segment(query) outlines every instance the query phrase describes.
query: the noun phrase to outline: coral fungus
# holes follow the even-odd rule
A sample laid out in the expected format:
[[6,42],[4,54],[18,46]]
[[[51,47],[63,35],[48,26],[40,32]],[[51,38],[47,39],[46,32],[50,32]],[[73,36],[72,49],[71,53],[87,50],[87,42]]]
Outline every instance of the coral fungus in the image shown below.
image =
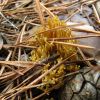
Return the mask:
[[[55,44],[53,43],[55,38],[69,38],[73,37],[71,33],[71,29],[65,25],[64,21],[60,21],[58,17],[53,17],[55,18],[49,18],[47,21],[45,26],[41,26],[37,31],[37,32],[33,38],[34,41],[36,41],[37,47],[37,49],[33,50],[31,53],[31,57],[30,57],[32,61],[39,61],[51,56],[55,54],[59,55],[59,58],[55,59],[51,65],[51,62],[50,62],[43,67],[42,72],[43,73],[50,69],[51,67],[66,58],[69,58],[68,61],[76,60],[77,59],[77,55],[75,55],[71,57],[70,56],[75,53],[77,52],[75,51],[77,51],[75,47],[61,44]],[[58,78],[65,75],[64,74],[69,71],[69,72],[74,71],[78,69],[77,65],[72,65],[66,66],[63,64],[56,69],[51,72],[46,76],[42,79],[42,83],[45,83],[46,85],[41,87],[42,90],[46,90],[54,85],[58,84],[59,82],[63,80],[63,78]],[[76,43],[76,41],[74,40],[63,40],[63,42],[72,43]],[[52,39],[52,41],[49,41],[49,39]],[[60,28],[63,27],[65,28]]]

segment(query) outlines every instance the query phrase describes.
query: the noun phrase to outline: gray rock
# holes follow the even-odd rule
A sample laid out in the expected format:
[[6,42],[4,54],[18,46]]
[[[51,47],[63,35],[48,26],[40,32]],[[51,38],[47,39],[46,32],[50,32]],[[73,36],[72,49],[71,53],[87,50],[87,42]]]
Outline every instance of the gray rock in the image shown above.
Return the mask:
[[82,86],[84,80],[81,74],[80,74],[76,75],[76,76],[70,83],[71,87],[74,93],[75,92],[79,92]]
[[71,100],[72,96],[73,96],[73,92],[70,86],[71,85],[66,84],[64,88],[62,90],[60,94],[60,99],[58,100]]
[[80,96],[78,94],[74,94],[73,98],[71,99],[74,100],[80,100]]
[[100,75],[97,83],[97,86],[96,87],[100,89]]
[[96,84],[97,81],[100,75],[100,72],[98,71],[93,71],[93,70],[89,72],[84,75],[84,76],[86,80],[92,82],[90,83]]
[[100,100],[100,90],[98,88],[97,93],[98,91],[97,100]]
[[83,74],[79,73],[81,74],[76,75],[73,79],[68,82],[67,83],[62,89],[62,91],[60,93],[60,99],[58,100],[100,100],[96,98],[100,98],[100,72],[98,71],[93,71],[95,70],[90,71],[86,70],[83,70]]
[[95,87],[93,87],[90,83],[86,83],[83,89],[79,94],[82,99],[83,100],[96,100],[96,95],[97,93]]

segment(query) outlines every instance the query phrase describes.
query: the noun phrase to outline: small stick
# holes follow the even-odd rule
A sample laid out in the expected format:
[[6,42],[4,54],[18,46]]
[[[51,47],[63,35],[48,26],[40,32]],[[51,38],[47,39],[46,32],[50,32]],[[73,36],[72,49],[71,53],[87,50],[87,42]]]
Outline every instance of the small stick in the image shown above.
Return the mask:
[[13,68],[13,66],[25,68],[27,67],[27,68],[34,65],[34,62],[29,61],[25,62],[27,61],[0,61],[0,64],[11,65]]
[[54,3],[58,1],[59,0],[53,0],[44,4],[46,6]]
[[[23,45],[19,45],[22,43],[19,43],[15,45],[5,45],[7,44],[1,45],[0,43],[0,47],[1,46],[4,48],[15,48],[16,46],[18,47],[22,47],[25,48],[23,47],[28,48],[36,49],[38,47],[33,46]],[[21,42],[24,43],[25,43],[25,42]],[[27,43],[28,42],[26,42],[26,43]]]
[[41,9],[39,0],[35,0],[38,11],[38,12],[40,19],[42,25],[46,24],[45,23],[44,20],[43,13]]
[[48,9],[41,3],[40,4],[45,11],[52,17],[56,16]]
[[15,25],[6,18],[3,14],[3,13],[0,12],[0,14],[5,20],[6,21],[11,24],[12,27],[18,29]]
[[79,9],[75,10],[74,14],[73,12],[72,15],[68,17],[65,21],[66,22],[71,19],[74,15],[80,12],[80,10]]
[[6,65],[4,66],[10,69],[16,73],[20,75],[24,75],[22,73],[16,70],[10,66]]
[[73,31],[85,32],[97,34],[100,34],[100,31],[91,30],[85,29],[76,28],[72,28]]
[[18,44],[20,41],[20,37],[22,36],[23,32],[24,28],[25,30],[26,25],[27,24],[25,24],[22,29],[19,35],[18,35],[15,45],[16,45],[12,54],[12,60],[13,60],[18,46],[16,44]]
[[92,6],[92,7],[94,11],[95,17],[97,18],[98,22],[99,24],[100,22],[100,18],[96,9],[93,3]]
[[69,1],[65,3],[66,2],[61,3],[60,6],[68,6],[66,7],[74,5],[75,3],[79,3],[77,2],[79,1],[75,0],[71,2]]
[[53,41],[49,41],[57,44],[62,44],[71,46],[83,48],[93,49],[97,49],[95,47],[83,45],[70,43],[65,42]]
[[63,4],[58,7],[52,7],[48,8],[52,11],[53,10],[63,10],[67,9],[71,7],[79,4],[80,3],[76,1],[74,2],[67,4],[69,5],[65,4],[63,6]]
[[[22,32],[20,36],[19,43],[21,43],[23,39],[23,36],[25,32],[26,24],[25,24],[22,29]],[[19,47],[18,57],[18,61],[22,60],[21,59],[21,47]]]
[[[9,53],[6,59],[7,62],[10,58],[12,53],[12,51],[9,51]],[[5,65],[4,67],[3,65],[0,71],[0,76],[1,76],[5,69]]]
[[85,35],[87,36],[82,36],[69,38],[48,38],[48,41],[55,41],[60,40],[58,41],[68,40],[72,40],[85,38],[94,37],[100,37],[100,35]]
[[[80,48],[78,48],[78,50],[84,60],[86,60],[86,58],[84,54]],[[86,61],[87,65],[92,68],[93,68],[93,65],[88,61]]]
[[4,7],[8,2],[8,0],[3,0],[3,3],[2,0],[0,0],[2,3],[0,5],[0,10],[1,12]]

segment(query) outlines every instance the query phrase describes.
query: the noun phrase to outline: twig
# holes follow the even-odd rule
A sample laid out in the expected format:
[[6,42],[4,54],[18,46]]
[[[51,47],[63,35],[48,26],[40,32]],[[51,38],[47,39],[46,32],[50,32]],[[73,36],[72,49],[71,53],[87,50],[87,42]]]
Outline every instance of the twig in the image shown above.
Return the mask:
[[59,41],[68,40],[72,40],[85,38],[96,37],[100,37],[100,35],[85,35],[87,36],[82,36],[69,38],[48,38],[48,41]]
[[[12,53],[12,51],[9,51],[9,55],[7,56],[6,60],[7,62],[10,58]],[[0,77],[5,69],[5,66],[2,66],[1,70],[0,71]]]
[[[25,24],[22,29],[22,30],[19,35],[16,41],[15,45],[18,44],[22,33],[23,33],[23,28],[25,31],[26,24]],[[15,46],[14,50],[12,54],[12,60],[13,60],[18,46]]]
[[0,12],[0,14],[6,21],[7,22],[11,24],[11,26],[17,29],[19,29],[12,23]]
[[39,0],[35,0],[37,9],[38,9],[38,13],[40,18],[41,24],[44,25],[45,24],[44,19],[43,13],[41,9]]
[[40,4],[45,11],[52,17],[56,16],[48,9],[41,3]]
[[[84,54],[80,48],[78,48],[79,52],[84,60],[86,60],[86,58]],[[87,65],[93,68],[93,65],[88,61],[86,61]]]
[[71,19],[74,15],[80,12],[80,10],[79,9],[75,10],[74,14],[73,12],[72,15],[68,17],[65,21],[66,22]]
[[100,31],[91,30],[85,29],[76,28],[72,28],[73,31],[85,32],[97,34],[99,35],[100,33]]
[[93,49],[97,49],[95,47],[84,45],[77,44],[64,42],[54,41],[52,41],[53,43],[66,45],[77,47],[84,48]]
[[98,23],[100,23],[100,18],[96,9],[93,3],[92,6],[92,7],[94,11],[95,16],[97,19]]

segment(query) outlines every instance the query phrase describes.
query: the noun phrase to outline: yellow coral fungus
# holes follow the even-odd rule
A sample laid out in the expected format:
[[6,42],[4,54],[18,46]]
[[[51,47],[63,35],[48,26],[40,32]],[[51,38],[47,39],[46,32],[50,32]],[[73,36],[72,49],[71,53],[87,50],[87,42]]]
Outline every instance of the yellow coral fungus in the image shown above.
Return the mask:
[[[51,42],[48,41],[48,39],[53,38],[51,39],[56,38],[68,38],[73,37],[71,33],[71,29],[68,27],[66,25],[63,21],[60,21],[58,17],[53,17],[55,18],[50,18],[48,19],[46,24],[45,26],[41,26],[38,30],[36,34],[33,38],[33,40],[35,40],[38,46],[39,47],[31,52],[31,57],[30,57],[32,61],[37,61],[42,60],[55,54],[59,55],[59,58],[55,60],[51,66],[49,62],[47,65],[46,64],[42,70],[42,73],[46,72],[48,70],[55,64],[54,62],[56,62],[56,65],[59,61],[61,61],[65,58],[69,57],[74,53],[76,52],[76,48],[75,47],[61,44],[54,44],[53,41]],[[74,70],[78,70],[76,69],[79,68],[73,65],[69,66],[68,67],[63,64],[63,65],[60,66],[56,69],[51,72],[46,76],[42,79],[42,83],[46,83],[46,86],[42,86],[42,90],[45,90],[51,87],[51,86],[56,84],[60,82],[59,81],[63,80],[63,78],[58,78],[62,76],[66,73],[66,69],[71,71],[72,69],[72,72],[74,68]],[[73,40],[63,40],[65,42],[70,43],[74,43],[77,41]],[[75,55],[69,59],[68,60],[70,61],[74,59],[75,60],[77,59],[76,55]],[[64,28],[59,28],[61,27],[66,27]],[[56,28],[58,29],[55,29]]]

